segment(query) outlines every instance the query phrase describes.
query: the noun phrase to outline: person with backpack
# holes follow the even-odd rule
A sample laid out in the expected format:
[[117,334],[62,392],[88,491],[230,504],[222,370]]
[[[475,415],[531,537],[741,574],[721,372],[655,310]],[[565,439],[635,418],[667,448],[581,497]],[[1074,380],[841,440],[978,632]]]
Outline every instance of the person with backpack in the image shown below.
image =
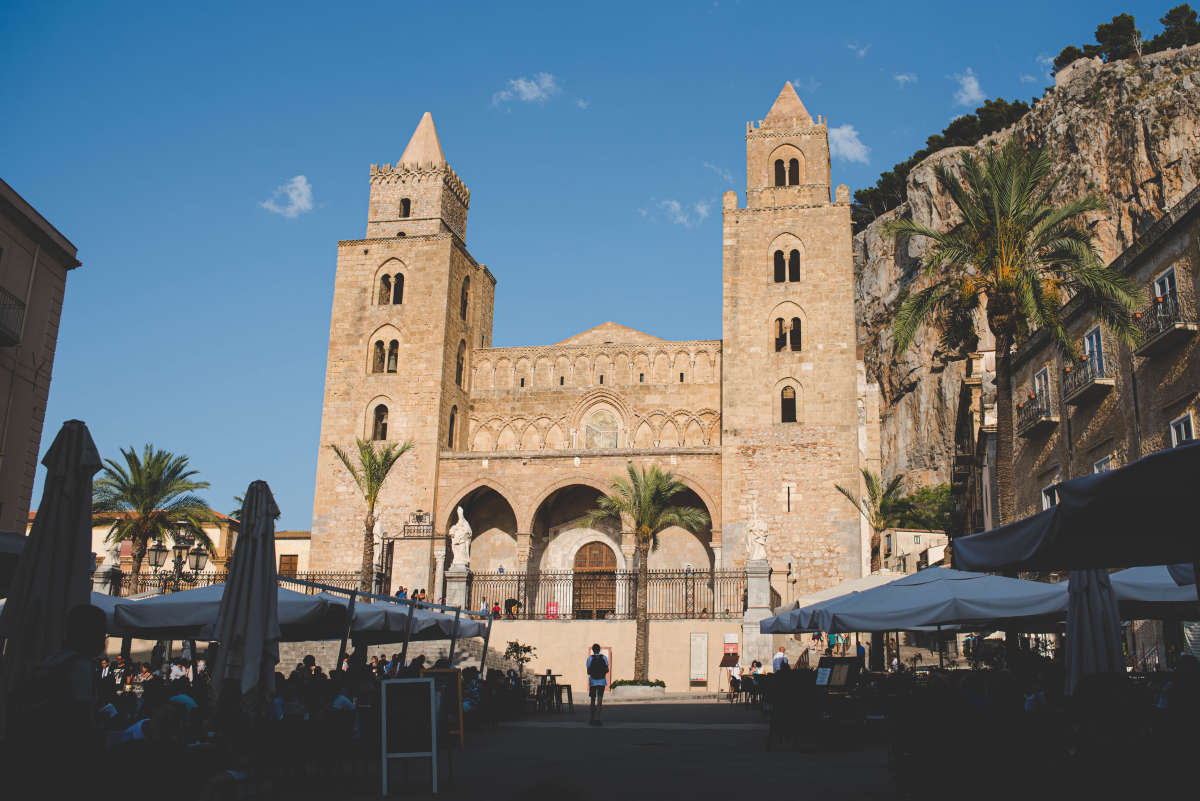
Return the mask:
[[589,725],[598,726],[602,725],[599,715],[604,693],[608,683],[608,676],[610,669],[608,660],[601,652],[600,644],[593,644],[592,653],[587,660],[586,667],[588,676],[590,712]]

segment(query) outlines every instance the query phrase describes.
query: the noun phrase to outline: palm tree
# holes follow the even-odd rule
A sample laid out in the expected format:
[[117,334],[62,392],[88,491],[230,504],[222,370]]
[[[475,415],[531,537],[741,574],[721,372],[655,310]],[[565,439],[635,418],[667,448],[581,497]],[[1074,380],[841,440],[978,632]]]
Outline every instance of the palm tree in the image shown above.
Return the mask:
[[606,520],[626,520],[632,525],[637,554],[636,617],[634,666],[635,680],[648,681],[648,613],[647,592],[649,551],[656,547],[658,534],[669,527],[678,526],[696,534],[711,524],[709,516],[704,510],[688,506],[674,506],[671,502],[679,494],[689,490],[669,472],[662,472],[656,465],[638,470],[630,464],[627,478],[617,477],[611,481],[611,493],[597,499],[596,507],[585,514],[583,520],[586,526]]
[[884,227],[888,235],[925,237],[932,242],[922,267],[932,286],[904,295],[892,321],[894,354],[904,354],[924,324],[934,322],[940,330],[944,347],[958,349],[973,342],[977,315],[983,313],[995,341],[997,408],[997,473],[1000,522],[1009,522],[1015,513],[1012,478],[1013,428],[1011,353],[1033,330],[1042,329],[1072,357],[1076,351],[1059,312],[1064,301],[1075,295],[1083,295],[1110,330],[1129,343],[1137,340],[1130,313],[1134,302],[1131,282],[1102,264],[1082,215],[1106,208],[1094,195],[1055,206],[1049,202],[1059,180],[1049,178],[1054,163],[1045,149],[1026,150],[1013,138],[1001,148],[987,148],[981,159],[966,153],[961,160],[962,182],[943,164],[935,168],[935,175],[964,220],[944,233],[907,219],[893,220]]
[[399,459],[415,445],[411,439],[398,443],[391,443],[377,450],[371,441],[356,439],[358,460],[353,460],[347,452],[335,444],[329,445],[352,476],[367,505],[367,511],[364,521],[363,548],[359,587],[359,592],[368,593],[372,588],[371,583],[373,578],[375,509],[379,494],[390,471]]
[[133,448],[121,449],[124,465],[110,459],[105,460],[101,475],[93,485],[93,526],[109,525],[107,540],[113,543],[130,541],[132,561],[132,592],[139,592],[140,573],[150,541],[175,540],[182,529],[211,552],[215,549],[201,525],[215,521],[215,515],[204,500],[193,493],[210,487],[208,482],[195,480],[196,470],[189,469],[188,458],[146,444],[140,456]]
[[860,468],[866,491],[866,497],[861,497],[847,488],[835,484],[835,488],[853,504],[872,529],[871,552],[871,571],[880,569],[880,540],[881,532],[898,524],[902,498],[901,490],[904,476],[899,474],[885,485],[880,475],[866,468]]

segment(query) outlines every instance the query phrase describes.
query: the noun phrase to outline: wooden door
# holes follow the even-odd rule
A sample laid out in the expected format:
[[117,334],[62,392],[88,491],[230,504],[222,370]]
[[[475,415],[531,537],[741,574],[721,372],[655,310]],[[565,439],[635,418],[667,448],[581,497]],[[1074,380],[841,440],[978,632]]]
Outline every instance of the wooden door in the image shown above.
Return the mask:
[[601,619],[613,615],[616,605],[616,560],[614,551],[602,542],[592,542],[582,547],[575,556],[573,578],[573,618],[578,619]]

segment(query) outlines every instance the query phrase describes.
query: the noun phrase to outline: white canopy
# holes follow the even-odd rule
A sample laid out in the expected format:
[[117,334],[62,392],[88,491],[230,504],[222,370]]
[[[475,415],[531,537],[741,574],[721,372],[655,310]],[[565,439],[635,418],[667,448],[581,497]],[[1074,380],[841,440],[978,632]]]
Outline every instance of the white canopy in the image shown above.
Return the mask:
[[1042,583],[936,567],[932,567],[878,587],[796,611],[800,615],[808,614],[810,630],[833,632],[909,630],[924,627],[964,624],[983,625],[1059,618],[1065,614],[1068,602],[1066,585]]
[[1170,567],[1160,565],[1128,568],[1111,574],[1110,579],[1118,601],[1122,619],[1176,619],[1191,620],[1200,619],[1200,605],[1197,601],[1194,585],[1178,585],[1172,575]]
[[[118,633],[115,628],[114,621],[114,614],[116,603],[121,599],[107,594],[95,592],[91,592],[89,603],[94,606],[100,609],[104,612],[109,633]],[[7,599],[0,597],[0,611],[4,608]],[[3,630],[0,628],[0,636],[3,636]]]
[[[396,642],[402,640],[407,630],[411,611],[413,628],[408,640],[436,640],[458,638],[483,637],[486,631],[486,625],[464,614],[459,617],[456,632],[454,615],[419,607],[412,611],[409,604],[384,601],[369,604],[361,601],[355,604],[351,630],[355,638],[378,642]],[[332,604],[346,605],[348,599],[328,594],[320,594]]]
[[[122,633],[153,639],[187,638],[194,639],[212,639],[226,585],[222,583],[200,588],[136,600],[117,601],[114,617],[115,627]],[[344,611],[334,608],[322,596],[308,595],[279,587],[278,591],[278,617],[285,639],[317,639],[338,637],[337,622],[340,617],[342,632],[345,626]]]
[[892,571],[882,571],[857,578],[847,580],[835,585],[802,597],[788,605],[782,606],[775,610],[775,615],[760,621],[760,633],[782,634],[819,630],[811,627],[812,612],[814,608],[856,593],[875,588],[902,578],[905,574]]

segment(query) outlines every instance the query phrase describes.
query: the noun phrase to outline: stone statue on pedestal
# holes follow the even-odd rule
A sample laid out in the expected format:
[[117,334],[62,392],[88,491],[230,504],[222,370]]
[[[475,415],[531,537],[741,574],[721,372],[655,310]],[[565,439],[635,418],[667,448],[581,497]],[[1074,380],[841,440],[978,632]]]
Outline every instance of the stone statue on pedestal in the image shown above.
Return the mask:
[[457,509],[457,521],[450,529],[449,533],[453,551],[452,566],[469,566],[471,542],[473,532],[465,517],[464,509],[460,505]]
[[747,526],[747,548],[749,561],[766,561],[766,547],[769,531],[767,524],[759,519],[757,512],[757,500],[753,499],[751,503],[751,518]]

